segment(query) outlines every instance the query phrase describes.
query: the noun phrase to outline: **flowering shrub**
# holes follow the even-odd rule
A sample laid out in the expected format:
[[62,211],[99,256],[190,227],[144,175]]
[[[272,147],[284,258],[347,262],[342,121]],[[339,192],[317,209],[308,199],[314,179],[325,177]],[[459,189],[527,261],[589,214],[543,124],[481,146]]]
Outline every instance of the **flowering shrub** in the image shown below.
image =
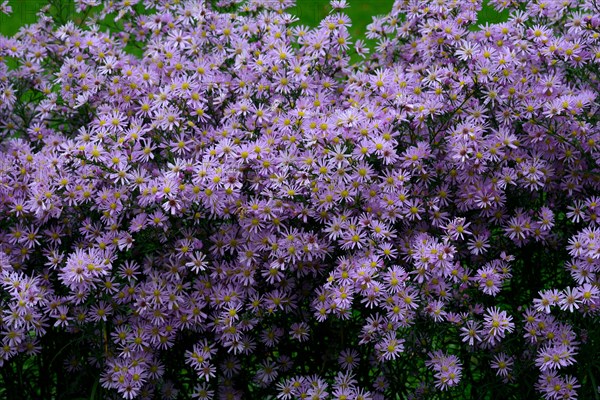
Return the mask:
[[[332,0],[332,13],[315,28],[301,27],[287,11],[294,1],[120,1],[78,0],[79,26],[42,11],[36,24],[22,28],[15,37],[0,37],[0,260],[1,274],[0,369],[8,398],[103,396],[107,398],[284,399],[494,398],[597,399],[600,370],[600,135],[599,118],[600,11],[594,1],[493,1],[494,7],[511,11],[509,22],[473,28],[481,2],[397,0],[388,15],[374,19],[366,35],[379,43],[371,56],[363,42],[349,38],[345,0]],[[138,46],[141,58],[127,51]],[[115,20],[117,30],[103,29]],[[350,63],[356,53],[363,61]]]

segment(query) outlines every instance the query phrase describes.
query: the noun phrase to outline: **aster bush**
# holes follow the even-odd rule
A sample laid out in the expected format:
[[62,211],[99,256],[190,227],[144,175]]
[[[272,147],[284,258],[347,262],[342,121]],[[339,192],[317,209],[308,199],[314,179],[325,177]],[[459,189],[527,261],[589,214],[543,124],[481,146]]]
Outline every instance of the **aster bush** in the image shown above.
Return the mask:
[[600,399],[600,131],[599,120],[600,10],[595,0],[489,2],[510,15],[507,23],[475,25],[481,2],[398,0],[387,15],[373,18],[366,37],[378,41],[374,50],[349,36],[345,0],[331,0],[332,13],[313,29],[299,24],[288,11],[294,0],[206,1],[127,0],[123,1],[77,0],[78,23],[66,20],[56,1],[40,12],[38,22],[0,40],[0,370],[5,398],[226,399],[555,399]]

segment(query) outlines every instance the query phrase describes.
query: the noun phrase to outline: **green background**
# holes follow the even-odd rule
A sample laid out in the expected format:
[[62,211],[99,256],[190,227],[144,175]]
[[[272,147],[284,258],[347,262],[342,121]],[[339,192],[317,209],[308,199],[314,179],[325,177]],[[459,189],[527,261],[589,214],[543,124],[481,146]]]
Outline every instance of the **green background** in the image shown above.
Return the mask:
[[[362,38],[368,24],[372,22],[372,16],[385,14],[392,8],[393,0],[348,0],[349,8],[345,10],[352,21],[351,33],[354,39]],[[35,22],[37,12],[49,1],[39,0],[8,0],[13,12],[10,16],[0,15],[0,33],[6,36],[13,36],[21,26]],[[315,27],[321,19],[330,11],[329,0],[297,0],[297,4],[290,12],[300,18],[300,23]],[[497,13],[491,7],[484,5],[483,10],[479,13],[478,22],[498,22],[507,20],[507,13]],[[70,0],[61,1],[66,7],[70,9],[70,13],[75,16],[74,2]]]

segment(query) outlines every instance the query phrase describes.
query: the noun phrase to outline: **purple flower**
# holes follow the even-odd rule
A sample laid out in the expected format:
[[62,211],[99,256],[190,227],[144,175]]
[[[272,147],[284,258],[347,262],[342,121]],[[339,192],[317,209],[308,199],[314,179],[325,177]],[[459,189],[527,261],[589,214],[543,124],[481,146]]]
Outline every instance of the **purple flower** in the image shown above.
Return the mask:
[[515,325],[512,321],[512,317],[507,314],[506,311],[502,311],[495,307],[491,307],[486,310],[486,314],[484,316],[484,323],[483,328],[487,337],[487,341],[492,345],[505,337],[506,333],[511,333],[514,329]]

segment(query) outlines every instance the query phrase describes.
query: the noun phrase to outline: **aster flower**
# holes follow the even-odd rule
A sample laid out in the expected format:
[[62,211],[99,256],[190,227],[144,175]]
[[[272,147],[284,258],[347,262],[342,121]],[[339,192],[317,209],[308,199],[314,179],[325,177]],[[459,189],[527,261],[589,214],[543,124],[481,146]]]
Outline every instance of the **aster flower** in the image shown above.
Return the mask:
[[291,337],[301,342],[304,341],[308,340],[309,334],[309,327],[306,323],[302,322],[300,323],[295,323],[291,325],[291,328],[289,333]]
[[10,15],[12,12],[12,7],[8,4],[8,0],[7,0],[0,4],[0,13],[2,13],[6,15]]
[[194,388],[193,395],[192,393],[192,398],[200,400],[209,400],[213,399],[214,394],[214,390],[210,390],[209,386],[205,383],[198,383]]
[[480,336],[483,332],[481,329],[481,324],[477,321],[472,320],[468,320],[465,327],[461,327],[461,334],[463,343],[468,341],[470,346],[473,346],[475,339],[479,342],[482,340]]
[[403,352],[404,348],[404,339],[397,339],[395,333],[389,333],[380,341],[374,346],[378,352],[378,359],[381,361],[392,360],[396,359],[399,353]]
[[478,281],[480,289],[485,293],[494,296],[498,294],[501,290],[500,285],[502,283],[502,279],[498,272],[494,267],[489,266],[487,267],[478,269],[477,274],[475,278]]
[[492,368],[496,370],[496,374],[500,376],[507,377],[511,371],[514,361],[513,357],[509,357],[504,353],[500,353],[495,356],[491,364],[490,364]]
[[541,371],[558,369],[571,365],[574,361],[573,357],[574,353],[570,347],[564,345],[556,346],[549,345],[539,350],[536,360],[536,365],[538,365]]
[[514,329],[514,324],[511,316],[507,315],[506,311],[502,311],[495,307],[487,308],[484,318],[484,324],[483,328],[487,337],[487,341],[491,344],[493,344],[497,341],[505,337],[506,333],[511,333]]
[[600,294],[600,289],[596,286],[589,283],[586,283],[576,289],[581,298],[581,302],[584,304],[589,304],[598,298]]
[[437,351],[429,354],[429,360],[425,362],[428,367],[434,370],[436,379],[436,386],[443,390],[445,390],[452,386],[457,385],[461,378],[462,372],[462,366],[458,358],[453,355],[446,355],[440,351]]
[[580,299],[579,296],[580,293],[575,289],[568,287],[560,294],[562,295],[559,304],[562,311],[567,309],[571,312],[579,308]]
[[348,370],[351,370],[357,366],[360,359],[359,354],[356,350],[352,349],[346,349],[341,352],[339,356],[338,361],[341,367]]
[[465,218],[458,218],[448,223],[446,230],[449,236],[454,240],[462,239],[465,237],[462,235],[469,235],[473,233],[467,230],[470,224],[469,222],[465,222]]
[[541,298],[534,299],[534,303],[537,311],[543,311],[550,314],[550,307],[559,303],[560,299],[559,291],[555,290],[547,290],[549,291],[540,292]]
[[278,374],[276,366],[272,361],[264,361],[259,367],[259,369],[255,376],[255,380],[257,380],[261,386],[265,386],[272,382],[276,378]]

